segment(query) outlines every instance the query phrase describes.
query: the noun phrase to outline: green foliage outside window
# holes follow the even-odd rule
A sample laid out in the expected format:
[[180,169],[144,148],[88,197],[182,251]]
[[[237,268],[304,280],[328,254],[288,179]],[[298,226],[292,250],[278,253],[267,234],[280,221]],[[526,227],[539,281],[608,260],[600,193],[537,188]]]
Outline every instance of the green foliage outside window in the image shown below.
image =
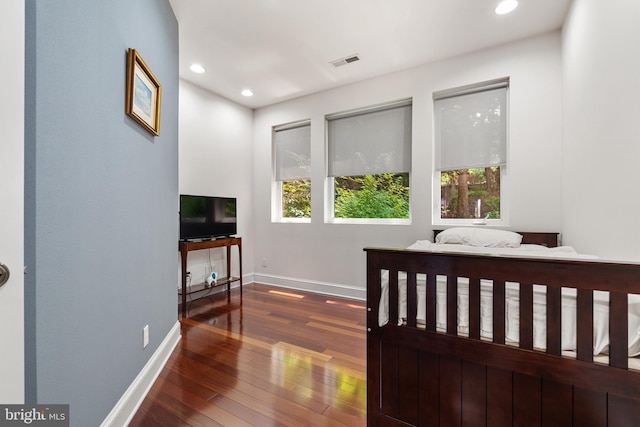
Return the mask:
[[441,218],[479,218],[500,219],[500,167],[488,167],[486,168],[477,168],[445,171],[441,172]]
[[[384,174],[348,177],[335,177],[335,187],[334,214],[335,218],[409,218],[409,173],[397,174]],[[282,218],[311,218],[311,180],[306,180],[282,181]]]
[[311,218],[311,180],[305,180],[282,181],[282,216],[285,218]]
[[348,177],[335,177],[335,186],[334,218],[409,218],[409,173],[397,174],[387,173],[383,174]]

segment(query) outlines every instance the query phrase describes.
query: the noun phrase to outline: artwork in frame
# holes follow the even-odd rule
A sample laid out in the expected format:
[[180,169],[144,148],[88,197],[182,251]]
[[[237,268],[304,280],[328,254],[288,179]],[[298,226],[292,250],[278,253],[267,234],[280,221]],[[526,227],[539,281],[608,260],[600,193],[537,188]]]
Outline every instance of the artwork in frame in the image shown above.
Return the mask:
[[154,136],[160,135],[160,115],[162,91],[162,86],[153,74],[140,55],[135,49],[129,48],[127,62],[126,97],[126,113]]

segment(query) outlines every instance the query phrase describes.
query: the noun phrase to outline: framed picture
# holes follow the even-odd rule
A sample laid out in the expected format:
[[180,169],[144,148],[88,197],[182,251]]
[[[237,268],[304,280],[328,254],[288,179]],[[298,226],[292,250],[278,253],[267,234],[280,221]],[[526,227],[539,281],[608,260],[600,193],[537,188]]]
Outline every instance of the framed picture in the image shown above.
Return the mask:
[[137,51],[131,48],[128,50],[127,67],[126,92],[126,113],[153,135],[158,136],[160,133],[160,113],[161,105],[162,87]]

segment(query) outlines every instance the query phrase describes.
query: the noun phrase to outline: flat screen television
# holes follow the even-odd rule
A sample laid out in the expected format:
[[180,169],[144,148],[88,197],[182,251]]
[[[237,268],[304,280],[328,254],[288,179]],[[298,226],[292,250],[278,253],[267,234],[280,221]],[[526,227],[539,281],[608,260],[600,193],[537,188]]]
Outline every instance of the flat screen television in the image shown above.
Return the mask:
[[211,239],[231,236],[237,234],[236,202],[236,198],[224,197],[217,197],[193,195],[180,195],[180,240],[198,240]]

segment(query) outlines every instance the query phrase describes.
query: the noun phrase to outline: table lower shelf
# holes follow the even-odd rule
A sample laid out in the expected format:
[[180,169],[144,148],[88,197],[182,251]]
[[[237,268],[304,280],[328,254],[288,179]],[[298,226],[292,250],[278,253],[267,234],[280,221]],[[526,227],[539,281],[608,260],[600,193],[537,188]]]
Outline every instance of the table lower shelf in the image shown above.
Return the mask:
[[[230,291],[230,284],[241,280],[240,277],[233,277],[228,278],[222,278],[217,280],[215,284],[208,285],[204,282],[193,285],[188,286],[187,288],[197,288],[186,291],[184,295],[189,295],[205,291],[210,290],[217,287],[228,285]],[[178,293],[180,297],[183,293],[179,288]],[[242,286],[242,283],[239,284]]]

